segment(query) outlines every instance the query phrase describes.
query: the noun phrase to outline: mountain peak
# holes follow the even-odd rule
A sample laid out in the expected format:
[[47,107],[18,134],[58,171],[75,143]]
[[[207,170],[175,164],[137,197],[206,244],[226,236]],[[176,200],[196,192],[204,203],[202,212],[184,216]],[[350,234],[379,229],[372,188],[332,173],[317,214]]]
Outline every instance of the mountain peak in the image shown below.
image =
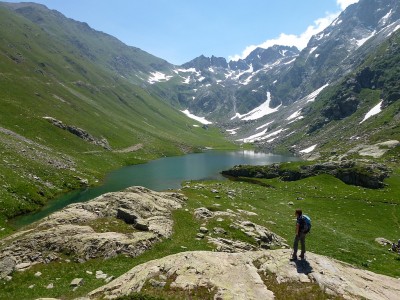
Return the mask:
[[228,64],[225,58],[221,57],[217,57],[213,55],[211,57],[207,57],[203,55],[200,55],[200,56],[180,66],[187,69],[192,68],[194,68],[198,70],[203,70],[207,69],[211,67],[216,67],[227,68]]

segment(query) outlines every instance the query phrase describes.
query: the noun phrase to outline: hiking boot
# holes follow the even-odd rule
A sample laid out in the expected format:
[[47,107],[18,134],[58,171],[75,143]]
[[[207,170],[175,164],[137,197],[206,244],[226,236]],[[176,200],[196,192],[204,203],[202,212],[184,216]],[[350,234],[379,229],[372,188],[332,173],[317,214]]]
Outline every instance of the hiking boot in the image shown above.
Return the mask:
[[303,254],[302,254],[299,256],[301,260],[304,260],[305,259],[305,255]]

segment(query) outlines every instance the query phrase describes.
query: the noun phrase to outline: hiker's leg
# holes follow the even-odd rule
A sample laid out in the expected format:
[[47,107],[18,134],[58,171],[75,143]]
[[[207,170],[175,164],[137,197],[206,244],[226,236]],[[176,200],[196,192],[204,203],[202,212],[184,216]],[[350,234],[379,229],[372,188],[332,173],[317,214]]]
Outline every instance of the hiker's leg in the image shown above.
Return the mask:
[[304,258],[304,255],[306,251],[305,243],[305,239],[306,235],[305,234],[301,234],[299,240],[300,238],[301,248],[301,252],[300,256],[303,258]]
[[299,236],[296,235],[294,241],[293,249],[293,253],[292,257],[297,257],[298,246],[299,240],[300,239]]

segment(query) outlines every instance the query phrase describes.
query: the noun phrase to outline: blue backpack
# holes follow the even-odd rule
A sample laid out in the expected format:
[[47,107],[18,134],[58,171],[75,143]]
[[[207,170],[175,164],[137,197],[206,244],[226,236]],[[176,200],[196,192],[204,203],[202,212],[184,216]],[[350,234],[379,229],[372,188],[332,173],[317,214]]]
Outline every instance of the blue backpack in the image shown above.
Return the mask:
[[309,233],[311,229],[311,221],[310,217],[306,215],[302,215],[302,219],[303,223],[302,221],[303,227],[302,225],[301,231],[304,233]]

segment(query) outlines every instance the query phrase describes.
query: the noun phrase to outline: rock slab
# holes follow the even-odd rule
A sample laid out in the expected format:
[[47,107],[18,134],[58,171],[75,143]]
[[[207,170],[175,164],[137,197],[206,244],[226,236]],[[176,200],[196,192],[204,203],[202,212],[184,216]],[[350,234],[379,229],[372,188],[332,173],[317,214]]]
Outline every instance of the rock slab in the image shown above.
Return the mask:
[[148,262],[135,267],[110,283],[93,291],[87,295],[91,299],[103,298],[111,299],[135,292],[140,292],[146,282],[166,277],[172,281],[171,287],[188,290],[198,287],[204,287],[214,291],[214,299],[245,299],[249,300],[268,299],[274,299],[274,295],[265,284],[260,275],[274,273],[279,283],[290,282],[312,282],[318,284],[320,288],[332,294],[348,299],[369,299],[373,300],[388,299],[397,299],[400,294],[400,285],[398,279],[373,273],[369,271],[358,269],[348,264],[323,256],[307,252],[307,261],[289,262],[290,250],[286,249],[275,250],[238,253],[208,252],[204,251],[192,252],[184,252]]
[[[153,244],[161,239],[171,235],[173,222],[171,218],[172,210],[181,208],[186,199],[183,195],[175,193],[161,193],[152,191],[142,187],[132,187],[120,192],[108,193],[100,196],[88,202],[73,204],[47,217],[43,221],[36,223],[32,229],[18,232],[0,241],[0,279],[6,277],[16,270],[23,270],[35,264],[46,263],[60,259],[60,254],[67,254],[80,261],[101,257],[108,258],[121,254],[134,257],[149,249]],[[104,232],[95,228],[92,224],[98,223],[102,224],[103,220],[111,221],[119,219],[132,227],[132,232]]]

